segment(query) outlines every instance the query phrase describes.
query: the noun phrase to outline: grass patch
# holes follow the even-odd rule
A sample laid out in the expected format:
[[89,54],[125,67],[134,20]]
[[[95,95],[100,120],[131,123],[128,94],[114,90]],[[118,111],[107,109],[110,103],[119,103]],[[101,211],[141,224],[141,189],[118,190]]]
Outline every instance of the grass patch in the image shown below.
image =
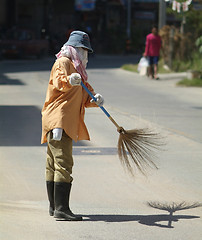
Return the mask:
[[[194,63],[193,61],[191,65],[191,62],[179,62],[175,61],[173,62],[175,67],[176,68],[172,71],[164,68],[164,64],[163,59],[160,60],[158,66],[158,73],[170,73],[174,72],[179,71],[179,68],[182,71],[187,71],[187,69],[200,69],[199,64],[201,67],[201,59],[198,58],[198,54],[196,58],[195,56]],[[199,75],[199,78],[194,78],[190,79],[186,78],[182,80],[177,83],[178,86],[195,87],[202,87],[202,80]],[[138,64],[124,64],[124,65],[120,67],[125,70],[138,73]]]
[[189,79],[186,78],[182,80],[177,83],[177,85],[181,86],[185,86],[190,87],[188,86],[197,87],[202,87],[202,79],[197,78]]
[[[124,64],[121,68],[125,70],[138,73],[138,64]],[[164,66],[163,59],[161,59],[158,64],[158,73],[169,73],[173,72],[173,71],[165,69],[163,66]]]
[[138,72],[137,67],[138,69],[138,64],[124,64],[121,68],[128,71],[134,72]]

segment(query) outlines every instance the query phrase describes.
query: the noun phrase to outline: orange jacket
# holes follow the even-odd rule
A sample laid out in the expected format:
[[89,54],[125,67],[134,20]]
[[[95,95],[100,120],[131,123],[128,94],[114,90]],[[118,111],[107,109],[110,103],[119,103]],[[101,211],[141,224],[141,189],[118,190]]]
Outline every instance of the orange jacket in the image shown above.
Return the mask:
[[[95,103],[90,102],[91,99],[85,90],[80,85],[76,86],[72,86],[69,82],[69,76],[73,73],[77,72],[72,63],[71,60],[65,57],[60,57],[62,58],[57,59],[53,66],[50,74],[50,78],[45,101],[42,111],[42,132],[41,143],[47,142],[46,134],[51,130],[55,128],[62,128],[70,138],[71,137],[76,143],[79,140],[90,140],[89,134],[84,121],[85,107],[98,107]],[[93,89],[90,84],[85,82],[85,84],[92,93],[95,94]]]

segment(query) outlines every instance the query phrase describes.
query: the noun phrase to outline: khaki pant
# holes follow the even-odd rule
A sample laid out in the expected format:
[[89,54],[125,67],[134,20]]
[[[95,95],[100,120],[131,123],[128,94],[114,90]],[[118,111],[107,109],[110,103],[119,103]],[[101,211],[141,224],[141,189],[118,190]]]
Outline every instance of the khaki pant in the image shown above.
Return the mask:
[[72,149],[72,140],[63,130],[62,139],[59,141],[53,140],[53,135],[51,130],[47,135],[48,144],[47,149],[46,173],[46,181],[63,182],[67,182],[69,183],[73,181],[73,178],[71,177],[73,164]]

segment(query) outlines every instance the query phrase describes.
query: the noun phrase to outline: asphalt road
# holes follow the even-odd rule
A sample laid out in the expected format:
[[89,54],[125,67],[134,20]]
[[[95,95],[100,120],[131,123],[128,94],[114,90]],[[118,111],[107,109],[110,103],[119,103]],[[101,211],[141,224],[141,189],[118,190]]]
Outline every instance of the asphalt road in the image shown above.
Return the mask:
[[40,61],[33,59],[19,61],[9,60],[0,62],[0,159],[1,163],[0,174],[0,239],[5,240],[33,239],[50,240],[104,239],[150,240],[157,239],[172,240],[200,240],[202,235],[202,208],[196,204],[201,202],[202,192],[201,182],[202,178],[202,130],[202,89],[176,87],[175,83],[185,74],[160,75],[160,81],[153,81],[133,73],[126,72],[118,68],[124,63],[136,62],[137,58],[133,56],[96,56],[90,59],[88,71],[90,83],[94,86],[95,90],[103,95],[105,99],[105,107],[121,126],[127,129],[145,127],[151,128],[161,133],[165,138],[166,144],[163,151],[158,152],[156,162],[160,170],[149,170],[147,178],[136,171],[135,178],[130,177],[123,169],[116,153],[118,134],[114,126],[99,109],[86,109],[86,121],[91,137],[91,141],[82,141],[74,144],[74,179],[71,200],[72,211],[84,215],[84,222],[72,222],[58,221],[48,216],[48,207],[44,176],[45,168],[46,146],[40,146],[41,121],[40,110],[44,101],[50,69],[54,59],[45,59]]

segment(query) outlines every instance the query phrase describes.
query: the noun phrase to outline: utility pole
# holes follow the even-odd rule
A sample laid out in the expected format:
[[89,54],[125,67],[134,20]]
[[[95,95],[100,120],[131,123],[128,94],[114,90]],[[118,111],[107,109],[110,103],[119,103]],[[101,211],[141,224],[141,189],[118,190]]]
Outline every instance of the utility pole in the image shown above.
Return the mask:
[[165,0],[159,0],[159,20],[158,25],[159,31],[166,23],[166,4]]
[[128,0],[127,3],[127,38],[130,39],[131,37],[131,0]]

